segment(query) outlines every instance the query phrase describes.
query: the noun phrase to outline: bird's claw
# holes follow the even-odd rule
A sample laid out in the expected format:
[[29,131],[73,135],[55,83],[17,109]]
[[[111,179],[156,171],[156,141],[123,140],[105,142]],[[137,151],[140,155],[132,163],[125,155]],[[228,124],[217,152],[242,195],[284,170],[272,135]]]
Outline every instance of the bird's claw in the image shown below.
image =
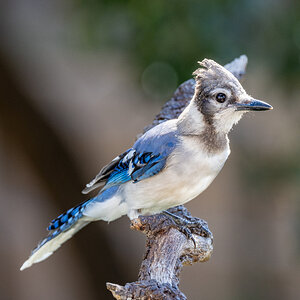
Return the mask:
[[198,219],[194,221],[183,218],[168,211],[165,211],[162,213],[171,218],[177,229],[186,236],[188,240],[192,240],[193,244],[196,249],[196,242],[192,234],[196,234],[206,238],[210,238],[213,239],[211,231],[207,228],[207,223]]
[[185,235],[187,239],[192,241],[194,245],[195,250],[196,248],[196,242],[193,236],[191,229],[189,229],[189,228],[185,226],[180,226],[182,227],[178,227],[178,230]]
[[[211,231],[208,229],[207,224],[202,224],[199,229],[197,227],[195,231],[201,236],[206,238],[210,238],[213,239],[213,237]],[[199,225],[198,226],[199,228]]]

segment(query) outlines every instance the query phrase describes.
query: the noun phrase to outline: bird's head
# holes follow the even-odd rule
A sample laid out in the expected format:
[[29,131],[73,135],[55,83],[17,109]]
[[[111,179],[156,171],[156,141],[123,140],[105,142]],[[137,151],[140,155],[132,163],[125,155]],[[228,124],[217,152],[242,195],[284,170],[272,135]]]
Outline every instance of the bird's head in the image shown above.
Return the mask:
[[235,76],[213,60],[205,59],[199,63],[201,67],[194,72],[196,83],[195,93],[193,99],[198,110],[203,115],[205,122],[214,126],[216,131],[225,132],[229,132],[233,125],[237,123],[245,112],[252,111],[260,111],[272,109],[272,106],[260,100],[255,99],[247,94]]

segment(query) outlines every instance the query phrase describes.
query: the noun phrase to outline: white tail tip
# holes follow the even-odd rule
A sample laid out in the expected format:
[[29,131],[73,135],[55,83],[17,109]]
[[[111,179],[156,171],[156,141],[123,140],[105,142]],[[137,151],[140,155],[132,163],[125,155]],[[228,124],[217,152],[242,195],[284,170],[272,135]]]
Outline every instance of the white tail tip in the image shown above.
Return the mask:
[[54,253],[52,252],[46,252],[48,253],[40,254],[39,253],[37,254],[35,253],[26,260],[22,266],[21,265],[20,271],[24,271],[23,270],[30,267],[34,264],[42,261],[46,259],[51,255]]
[[58,235],[53,238],[35,249],[31,255],[24,263],[21,267],[20,270],[21,271],[32,266],[34,264],[42,261],[46,259],[53,254],[53,252],[57,250],[61,245],[69,239],[78,231],[89,223],[91,221],[88,221],[83,217],[74,224],[71,228],[64,232],[62,232]]
[[24,262],[20,269],[20,271],[22,271],[27,268],[29,268],[32,264],[32,262],[31,264],[28,260]]

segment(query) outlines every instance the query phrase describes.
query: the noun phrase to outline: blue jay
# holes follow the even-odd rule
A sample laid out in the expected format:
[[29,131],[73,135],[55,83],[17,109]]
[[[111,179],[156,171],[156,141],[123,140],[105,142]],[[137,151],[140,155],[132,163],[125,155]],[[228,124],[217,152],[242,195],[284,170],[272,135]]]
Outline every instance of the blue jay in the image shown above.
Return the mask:
[[97,196],[68,210],[52,221],[48,228],[49,234],[33,251],[31,255],[21,268],[23,270],[38,262],[43,261],[82,228],[91,222],[99,220],[112,221],[127,214],[130,219],[136,218],[140,215],[149,215],[161,212],[169,208],[186,203],[196,197],[207,188],[221,170],[230,153],[228,134],[231,129],[247,111],[256,111],[271,110],[272,106],[260,100],[256,100],[247,94],[237,79],[223,67],[212,60],[204,59],[200,64],[200,68],[193,73],[196,83],[194,95],[188,106],[184,110],[177,119],[169,120],[152,128],[139,138],[132,147],[114,159],[100,171],[98,175],[83,190],[84,195],[97,188],[103,187]]

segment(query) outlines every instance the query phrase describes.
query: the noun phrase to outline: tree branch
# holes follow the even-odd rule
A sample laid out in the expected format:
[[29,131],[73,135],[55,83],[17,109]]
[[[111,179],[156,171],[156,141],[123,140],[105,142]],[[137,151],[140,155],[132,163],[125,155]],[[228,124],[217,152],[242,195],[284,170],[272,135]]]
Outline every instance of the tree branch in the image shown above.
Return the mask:
[[[203,262],[209,259],[213,250],[212,242],[214,238],[209,234],[204,234],[203,228],[209,232],[206,221],[192,217],[185,207],[179,206],[168,210],[168,211],[186,220],[193,225],[188,227],[191,231],[194,241],[186,237],[178,228],[171,218],[161,214],[146,217],[141,216],[131,222],[131,229],[140,231],[147,235],[146,250],[139,272],[138,281],[121,286],[113,283],[107,283],[107,287],[116,299],[176,299],[180,300],[186,299],[185,295],[178,289],[179,281],[179,275],[183,265],[190,265],[196,262]],[[146,127],[143,132],[145,132],[158,124],[171,119],[177,118],[193,97],[195,84],[194,79],[190,79],[179,86],[170,100],[165,104],[160,112],[155,118],[152,124]],[[247,64],[247,57],[243,55],[224,66],[239,79],[244,75]]]

